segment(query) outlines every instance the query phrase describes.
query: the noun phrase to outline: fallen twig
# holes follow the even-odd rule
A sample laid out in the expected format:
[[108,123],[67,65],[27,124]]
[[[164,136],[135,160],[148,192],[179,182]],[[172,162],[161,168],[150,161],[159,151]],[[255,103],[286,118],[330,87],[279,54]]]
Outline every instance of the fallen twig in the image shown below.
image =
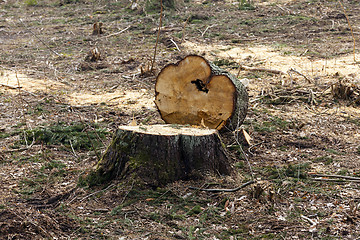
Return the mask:
[[185,22],[183,28],[182,34],[181,43],[184,41],[185,35],[185,31],[188,21],[190,18],[190,17],[189,15]]
[[309,173],[309,175],[316,177],[322,177],[335,178],[339,178],[353,180],[359,180],[360,182],[360,178],[356,177],[347,176],[337,175],[333,175],[321,174],[317,174]]
[[151,65],[150,72],[152,73],[154,69],[154,66],[156,57],[157,47],[159,40],[161,29],[162,21],[163,9],[163,5],[162,0],[160,0],[160,14],[159,25],[157,37],[155,46],[154,50],[154,54],[153,59],[151,63]]
[[131,186],[129,190],[127,191],[122,200],[120,203],[121,204],[123,204],[125,201],[128,195],[133,188],[135,181],[133,181]]
[[86,199],[98,193],[105,191],[114,186],[116,185],[114,184],[112,184],[110,185],[104,189],[99,190],[90,194],[86,196],[81,199],[80,198],[80,202],[81,202]]
[[0,84],[0,86],[6,87],[12,89],[20,90],[21,91],[29,94],[33,96],[37,96],[36,94],[29,92],[25,90],[23,90],[21,86],[13,86],[5,84]]
[[25,151],[30,149],[31,147],[30,146],[28,147],[15,149],[7,150],[3,150],[0,152],[4,153],[8,153],[19,152]]
[[355,52],[356,48],[356,42],[352,26],[351,25],[348,15],[341,1],[342,0],[338,0],[339,4],[340,4],[346,18],[350,29],[351,31],[352,36],[353,40],[353,54],[354,62],[356,62],[356,56]]
[[310,224],[314,226],[318,224],[317,223],[311,219],[303,215],[301,215],[301,219],[302,218],[308,221]]
[[235,192],[245,187],[254,183],[256,182],[252,180],[250,181],[249,181],[236,188],[230,189],[207,189],[199,188],[190,186],[187,188],[194,190],[210,192]]
[[304,79],[310,83],[312,83],[311,79],[306,76],[295,69],[294,68],[290,68],[288,71],[289,76],[291,71],[292,72],[293,72],[303,77],[304,77]]
[[170,39],[171,42],[175,45],[176,49],[180,52],[181,51],[176,43],[173,39]]
[[48,44],[47,44],[41,39],[33,32],[26,26],[22,19],[19,19],[23,26],[37,39],[43,44],[53,53],[59,57],[63,56],[63,55],[58,53],[54,50],[50,48]]
[[256,71],[268,72],[270,73],[277,74],[281,74],[285,75],[286,73],[280,70],[271,69],[263,68],[258,68],[246,66],[240,64],[239,66],[239,70]]
[[205,36],[204,35],[208,30],[209,29],[217,25],[218,24],[213,24],[215,25],[207,26],[206,29],[202,32],[199,30],[201,33],[201,37]]
[[69,138],[69,142],[73,153],[75,158],[78,159],[79,159],[79,157],[76,153],[73,147],[71,140]]
[[248,149],[248,152],[251,154],[253,154],[251,151],[253,148],[264,143],[265,143],[265,141],[261,141],[263,142],[260,142],[256,144],[251,145]]
[[129,26],[124,29],[121,30],[121,31],[105,36],[103,36],[103,38],[107,38],[113,36],[118,35],[124,32],[130,28],[132,26]]
[[340,179],[336,179],[320,178],[310,178],[310,180],[318,181],[331,182],[346,183],[351,183],[349,182],[356,183],[360,183],[360,180],[354,180]]
[[290,15],[295,15],[291,10],[285,7],[282,7],[278,5],[275,6],[277,7],[283,11]]

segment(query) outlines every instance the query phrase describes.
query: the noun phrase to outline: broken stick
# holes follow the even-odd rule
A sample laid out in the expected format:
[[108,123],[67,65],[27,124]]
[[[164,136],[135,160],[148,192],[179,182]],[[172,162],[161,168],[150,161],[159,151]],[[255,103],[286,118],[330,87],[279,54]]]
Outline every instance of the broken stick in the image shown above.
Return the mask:
[[246,66],[240,64],[239,66],[240,70],[254,71],[258,71],[267,72],[275,74],[281,74],[285,75],[285,72],[284,72],[280,70],[270,69],[262,68],[258,68]]

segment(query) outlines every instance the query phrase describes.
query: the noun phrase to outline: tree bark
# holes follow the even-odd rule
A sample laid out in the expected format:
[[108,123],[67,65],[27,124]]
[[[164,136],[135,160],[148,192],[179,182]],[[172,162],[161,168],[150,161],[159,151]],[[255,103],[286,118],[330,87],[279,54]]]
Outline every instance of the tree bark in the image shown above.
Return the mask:
[[189,55],[176,64],[170,64],[163,68],[157,77],[155,89],[155,102],[162,118],[166,123],[200,125],[219,130],[226,126],[232,130],[237,129],[243,122],[247,113],[248,103],[248,95],[245,87],[236,77],[215,65],[207,61],[202,57],[194,55]]
[[160,186],[180,179],[185,180],[195,178],[201,178],[207,174],[230,174],[232,170],[216,129],[209,129],[191,128],[178,125],[154,125],[152,126],[121,126],[117,131],[113,138],[112,142],[98,164],[96,169],[96,173],[101,176],[107,176],[108,179],[115,178],[133,178],[147,185],[154,186]]

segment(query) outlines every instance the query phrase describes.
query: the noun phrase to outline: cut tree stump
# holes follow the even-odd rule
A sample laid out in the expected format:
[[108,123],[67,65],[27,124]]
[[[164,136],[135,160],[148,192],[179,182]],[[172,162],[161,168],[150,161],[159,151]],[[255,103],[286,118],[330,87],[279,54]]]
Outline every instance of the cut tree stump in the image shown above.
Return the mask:
[[160,186],[178,180],[197,179],[209,174],[221,174],[226,175],[230,174],[232,170],[218,134],[217,130],[211,129],[204,129],[188,127],[177,125],[153,125],[149,126],[120,126],[113,138],[112,142],[98,164],[95,171],[96,175],[103,179],[124,178],[129,178],[142,183],[148,186]]
[[157,77],[155,88],[155,102],[162,118],[166,123],[175,124],[205,125],[210,128],[219,130],[226,126],[232,130],[237,129],[243,122],[247,113],[248,103],[248,95],[245,87],[236,77],[201,57],[196,55],[189,55],[176,64],[170,64],[163,68]]

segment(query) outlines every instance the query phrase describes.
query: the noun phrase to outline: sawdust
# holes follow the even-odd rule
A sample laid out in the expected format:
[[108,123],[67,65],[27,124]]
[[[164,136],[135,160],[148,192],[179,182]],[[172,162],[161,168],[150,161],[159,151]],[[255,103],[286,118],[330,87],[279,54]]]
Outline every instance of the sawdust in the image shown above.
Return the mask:
[[149,94],[147,90],[143,89],[139,91],[117,90],[111,93],[106,93],[74,92],[67,96],[68,101],[72,104],[80,105],[95,104],[106,104],[110,105],[115,106],[123,110],[128,111],[140,110],[141,108],[145,108],[151,110],[155,109],[155,105],[151,95]]
[[[326,59],[313,59],[304,56],[284,55],[283,52],[287,50],[283,48],[280,50],[275,48],[264,46],[238,47],[231,47],[223,45],[207,45],[185,41],[182,46],[186,48],[189,52],[193,52],[199,54],[205,54],[207,59],[212,60],[223,58],[226,59],[231,59],[239,63],[245,62],[254,67],[259,67],[278,70],[285,72],[294,69],[311,78],[316,78],[321,80],[321,77],[336,75],[347,76],[358,82],[360,81],[359,73],[360,65],[354,62],[351,54],[344,56]],[[1,72],[0,81],[1,91],[9,91],[17,94],[19,86],[23,90],[34,93],[61,90],[69,104],[78,105],[88,105],[105,104],[114,106],[130,112],[136,111],[142,108],[153,110],[155,106],[152,95],[148,90],[143,89],[139,91],[134,91],[119,89],[112,92],[104,92],[98,93],[83,91],[79,92],[62,83],[48,79],[35,79],[25,74],[7,70]],[[262,84],[253,81],[249,83],[251,89]],[[358,115],[359,111],[352,109],[351,111]],[[233,70],[234,75],[236,70]]]
[[0,77],[0,91],[6,90],[17,93],[19,88],[33,93],[39,92],[37,91],[47,92],[50,90],[57,90],[66,88],[66,85],[52,80],[46,79],[36,79],[32,78],[25,74],[7,70],[1,72]]
[[147,91],[149,90],[142,89],[138,91],[133,91],[120,89],[112,92],[107,92],[97,93],[84,91],[80,92],[71,89],[69,86],[62,83],[47,79],[38,79],[32,78],[23,73],[19,73],[7,70],[2,72],[0,76],[0,91],[7,91],[14,94],[17,94],[19,89],[32,93],[43,92],[47,93],[49,92],[60,91],[67,102],[72,105],[91,105],[104,104],[114,106],[119,108],[126,112],[132,112],[140,110],[144,108],[151,110],[155,109],[155,106],[152,95]]
[[279,70],[285,72],[292,68],[294,68],[304,74],[312,78],[327,75],[339,74],[343,76],[359,77],[360,63],[354,63],[352,54],[344,56],[325,59],[311,59],[310,57],[290,55],[284,55],[284,52],[292,52],[293,50],[289,48],[281,48],[281,51],[275,48],[264,46],[238,47],[232,47],[221,45],[208,45],[190,42],[191,41],[187,41],[182,44],[183,46],[190,51],[198,53],[205,53],[210,60],[215,59],[215,55],[218,58],[232,59],[239,63],[247,62],[251,59],[252,66]]

